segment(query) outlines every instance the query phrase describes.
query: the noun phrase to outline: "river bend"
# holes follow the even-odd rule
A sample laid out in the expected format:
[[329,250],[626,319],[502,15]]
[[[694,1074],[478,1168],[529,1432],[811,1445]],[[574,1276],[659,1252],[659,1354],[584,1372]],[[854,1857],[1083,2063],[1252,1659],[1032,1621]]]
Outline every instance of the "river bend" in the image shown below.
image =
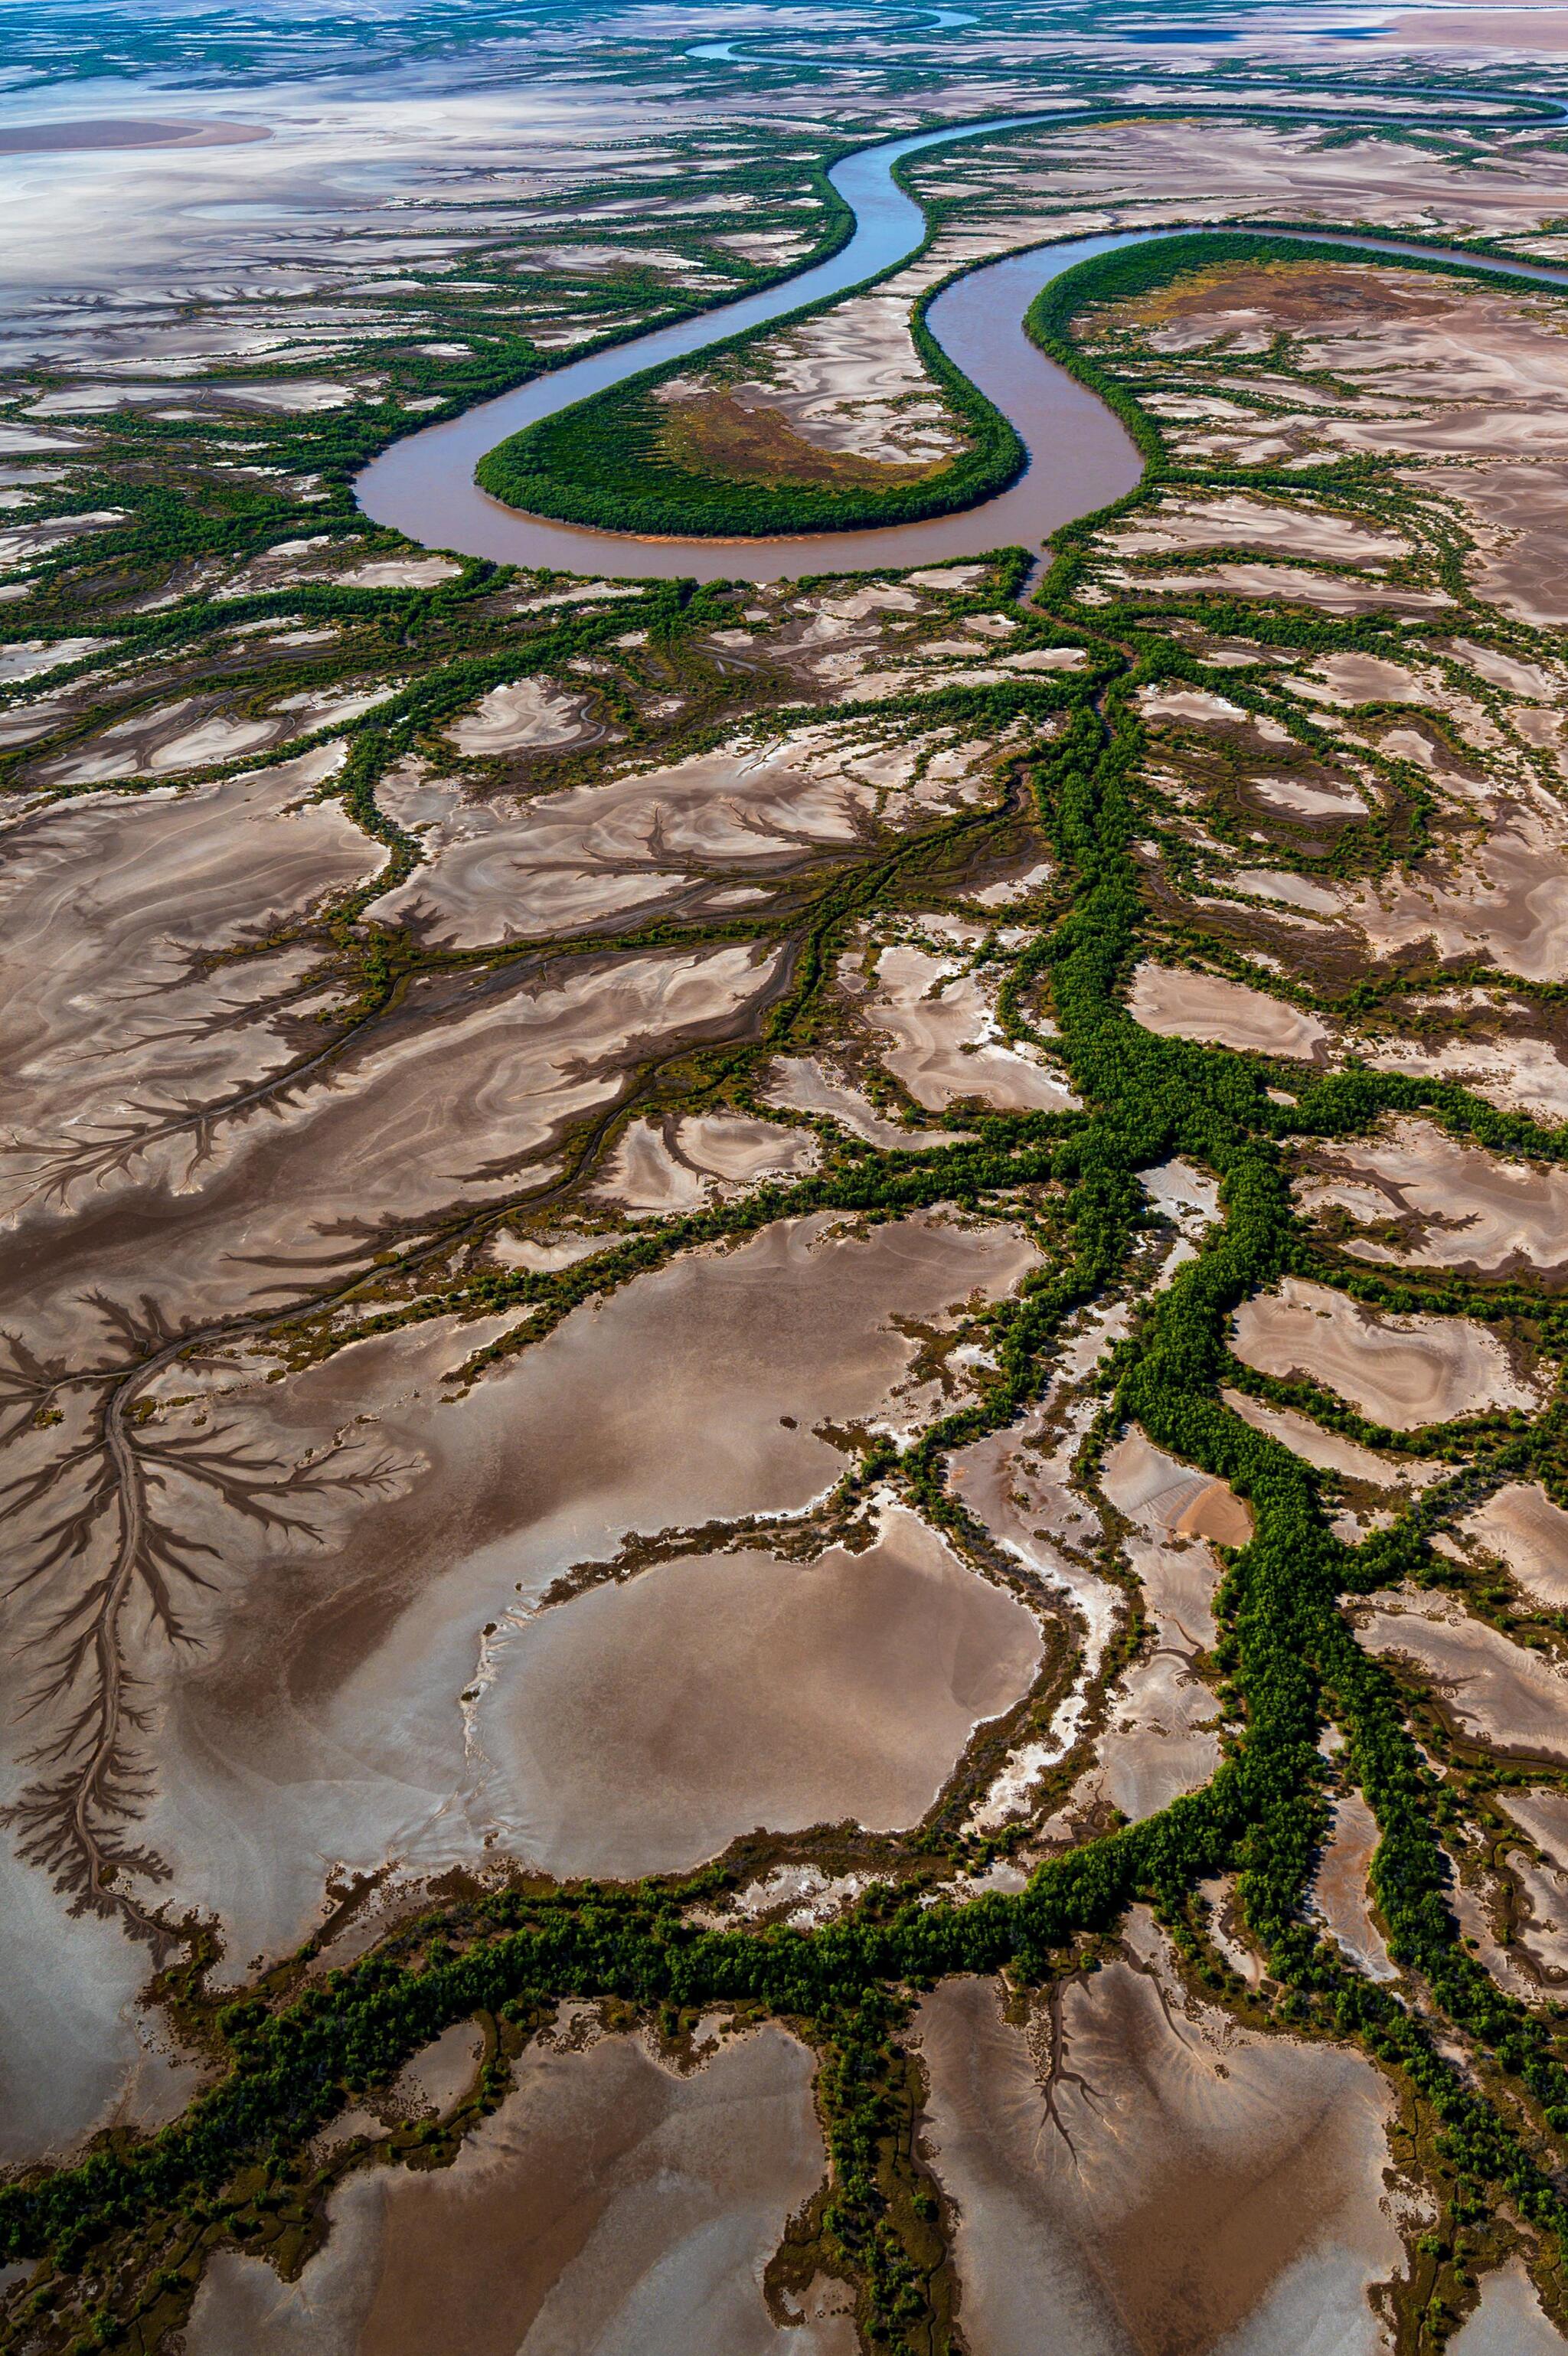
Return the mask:
[[[361,473],[355,489],[364,513],[424,546],[503,562],[592,574],[763,580],[956,560],[1008,544],[1037,548],[1057,529],[1131,490],[1143,464],[1125,429],[1096,397],[1045,358],[1024,335],[1023,317],[1038,292],[1062,272],[1093,255],[1170,236],[1203,234],[1202,227],[1107,232],[1010,252],[956,279],[931,303],[926,323],[953,362],[1013,423],[1029,455],[1025,472],[1003,493],[961,512],[895,526],[766,539],[650,539],[529,516],[488,497],[473,479],[479,459],[507,437],[647,369],[679,359],[884,275],[919,249],[925,232],[923,210],[892,177],[901,159],[933,146],[1026,127],[1096,119],[1099,111],[1026,113],[884,140],[841,159],[827,176],[856,218],[853,234],[837,254],[765,289],[562,366],[450,420],[411,433],[393,444]],[[1332,231],[1275,230],[1267,233],[1427,259],[1443,250],[1402,240]],[[1568,286],[1568,270],[1454,253],[1467,267]],[[1260,101],[1220,111],[1255,114]]]

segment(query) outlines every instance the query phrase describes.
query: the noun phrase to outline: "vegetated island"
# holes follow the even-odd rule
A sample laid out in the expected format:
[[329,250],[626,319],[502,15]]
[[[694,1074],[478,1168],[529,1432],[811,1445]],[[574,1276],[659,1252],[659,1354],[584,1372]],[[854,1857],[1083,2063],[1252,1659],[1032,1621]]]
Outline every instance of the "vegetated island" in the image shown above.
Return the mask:
[[875,435],[842,426],[849,369],[821,335],[809,348],[815,317],[736,337],[709,349],[698,374],[683,360],[650,369],[509,437],[485,455],[475,472],[479,487],[508,506],[533,514],[645,536],[772,537],[912,522],[973,507],[1004,490],[1025,467],[1028,453],[1011,424],[941,349],[924,321],[929,296],[915,308],[901,387],[880,404]]

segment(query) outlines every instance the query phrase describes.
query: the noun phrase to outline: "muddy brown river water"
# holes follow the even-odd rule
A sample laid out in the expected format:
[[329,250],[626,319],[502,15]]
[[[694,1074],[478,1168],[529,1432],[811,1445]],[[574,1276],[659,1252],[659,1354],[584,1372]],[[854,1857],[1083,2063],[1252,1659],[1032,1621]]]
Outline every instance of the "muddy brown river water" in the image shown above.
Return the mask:
[[[931,562],[1017,544],[1035,548],[1061,525],[1123,496],[1138,483],[1143,463],[1126,429],[1094,395],[1046,359],[1024,332],[1023,316],[1040,291],[1071,267],[1110,251],[1181,231],[1131,230],[1087,236],[1000,257],[952,282],[933,301],[926,320],[937,342],[980,391],[1012,421],[1029,454],[1024,473],[997,497],[957,513],[900,526],[767,540],[651,539],[563,524],[515,511],[482,492],[473,478],[477,462],[501,441],[619,382],[871,282],[916,252],[925,231],[923,211],[894,177],[901,159],[933,146],[1013,129],[1093,119],[1065,112],[1006,117],[888,140],[841,159],[827,177],[856,215],[856,231],[839,253],[774,286],[573,362],[391,444],[357,477],[357,498],[367,515],[425,545],[502,562],[588,573],[760,581]],[[1395,239],[1285,230],[1307,243],[1349,242],[1372,254],[1430,256],[1433,249]],[[1568,286],[1568,271],[1464,256],[1465,267]],[[1310,112],[1271,98],[1270,112]]]

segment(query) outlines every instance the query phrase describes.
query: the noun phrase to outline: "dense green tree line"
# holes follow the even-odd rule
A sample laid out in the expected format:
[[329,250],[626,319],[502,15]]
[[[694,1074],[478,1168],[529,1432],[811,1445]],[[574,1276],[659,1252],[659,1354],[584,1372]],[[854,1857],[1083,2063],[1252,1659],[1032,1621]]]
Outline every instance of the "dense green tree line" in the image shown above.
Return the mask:
[[[953,458],[917,480],[833,484],[788,476],[788,455],[781,455],[776,481],[762,481],[683,463],[666,446],[673,412],[659,391],[693,364],[683,360],[637,376],[507,439],[480,460],[475,479],[495,497],[526,511],[632,533],[703,536],[758,536],[851,530],[956,512],[995,496],[1021,472],[1027,453],[1010,423],[949,359],[925,324],[934,288],[916,305],[911,324],[915,348],[965,439]],[[781,332],[776,321],[762,330],[708,348],[695,364],[718,391],[744,373],[749,356]]]

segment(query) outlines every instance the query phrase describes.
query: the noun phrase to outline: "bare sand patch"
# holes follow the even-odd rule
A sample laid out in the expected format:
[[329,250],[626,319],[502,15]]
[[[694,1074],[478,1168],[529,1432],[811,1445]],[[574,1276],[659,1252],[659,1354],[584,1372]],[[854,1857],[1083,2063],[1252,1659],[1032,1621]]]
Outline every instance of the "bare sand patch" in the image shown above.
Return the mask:
[[1317,884],[1292,871],[1263,868],[1234,868],[1229,879],[1240,891],[1294,908],[1325,916],[1337,916],[1343,908],[1343,893],[1337,887]]
[[1368,1873],[1380,1837],[1375,1817],[1361,1794],[1351,1790],[1335,1803],[1329,1837],[1324,1847],[1311,1885],[1309,1906],[1360,1969],[1375,1980],[1392,1980],[1399,1976],[1371,1912]]
[[1102,535],[1103,543],[1128,554],[1253,543],[1343,562],[1380,562],[1399,560],[1409,553],[1408,543],[1399,532],[1378,532],[1357,520],[1301,500],[1269,500],[1236,494],[1209,498],[1168,498],[1152,510],[1140,510],[1136,521],[1115,527]]
[[213,708],[210,698],[183,698],[172,704],[139,712],[88,735],[73,751],[40,764],[34,773],[39,782],[53,785],[80,785],[170,776],[186,769],[226,762],[267,748],[304,731],[281,714],[242,716]]
[[[1120,1511],[1158,1534],[1211,1539],[1233,1547],[1247,1545],[1253,1532],[1252,1511],[1224,1482],[1183,1464],[1152,1445],[1139,1428],[1134,1425],[1107,1454],[1100,1483],[1110,1502]],[[1212,1642],[1213,1624],[1206,1603],[1203,1608],[1204,1643]],[[1206,1582],[1211,1584],[1216,1568],[1209,1558]]]
[[596,732],[587,716],[588,700],[536,677],[491,689],[470,713],[464,715],[449,730],[452,740],[460,751],[474,755],[487,756],[519,748],[546,749],[588,741]]
[[80,451],[87,446],[81,435],[54,434],[11,420],[0,426],[0,455],[31,455],[40,452],[63,452]]
[[1143,687],[1137,691],[1136,700],[1139,710],[1148,718],[1194,722],[1200,724],[1227,722],[1244,727],[1251,724],[1253,717],[1246,708],[1208,689],[1167,685]]
[[[1078,1102],[1066,1083],[1039,1060],[1037,1052],[1003,1044],[983,983],[956,960],[901,942],[880,950],[873,993],[863,1001],[868,1024],[896,1041],[882,1059],[921,1105],[934,1111],[971,1097],[998,1110],[1070,1109]],[[854,978],[855,959],[847,956],[839,969]]]
[[109,643],[105,638],[87,637],[69,637],[59,639],[22,641],[0,651],[0,682],[9,683],[25,680],[80,659]]
[[1060,646],[1001,654],[995,659],[998,669],[1004,672],[1070,671],[1084,669],[1088,659],[1083,650],[1074,647]]
[[976,890],[965,893],[962,896],[968,903],[986,909],[1001,909],[1030,897],[1047,884],[1054,871],[1051,861],[1029,861],[1019,864],[1016,871]]
[[1525,1111],[1548,1123],[1568,1119],[1568,1066],[1551,1040],[1513,1033],[1493,1040],[1465,1038],[1445,1040],[1433,1046],[1415,1041],[1360,1040],[1356,1049],[1374,1069],[1413,1072],[1419,1076],[1457,1079],[1502,1108]]
[[1504,1804],[1507,1811],[1545,1851],[1545,1862],[1528,1856],[1520,1849],[1509,1852],[1507,1862],[1521,1901],[1515,1927],[1515,1939],[1547,1986],[1560,1993],[1568,1976],[1568,1872],[1554,1861],[1554,1851],[1561,1848],[1565,1810],[1564,1795],[1557,1792],[1520,1794],[1517,1806],[1511,1794]]
[[451,2111],[474,2083],[484,2049],[483,2035],[471,2020],[454,2023],[405,2065],[393,2081],[387,2096],[390,2106],[407,2115],[441,2117]]
[[1542,1488],[1535,1483],[1513,1482],[1503,1486],[1460,1521],[1458,1528],[1504,1562],[1521,1586],[1552,1609],[1568,1608],[1568,1514],[1551,1501]]
[[[227,1514],[200,1524],[222,1549],[224,1584],[195,1610],[203,1648],[192,1660],[151,1653],[142,1665],[161,1713],[155,1759],[161,1787],[143,1830],[176,1869],[170,1894],[219,1916],[238,1967],[305,1937],[320,1919],[324,1857],[365,1872],[396,1856],[411,1873],[483,1860],[485,1833],[518,1812],[498,1777],[480,1778],[475,1726],[514,1722],[519,1759],[529,1730],[509,1715],[508,1662],[492,1662],[486,1623],[501,1633],[576,1563],[615,1561],[627,1534],[703,1529],[747,1515],[795,1515],[834,1484],[848,1459],[831,1435],[859,1427],[917,1429],[952,1396],[918,1364],[924,1333],[951,1332],[955,1303],[1001,1297],[1034,1262],[1018,1232],[916,1216],[859,1234],[844,1221],[821,1215],[773,1225],[739,1248],[688,1255],[572,1315],[553,1334],[450,1402],[441,1376],[496,1328],[419,1328],[377,1338],[281,1384],[257,1383],[225,1404],[235,1440],[282,1476],[350,1426],[367,1454],[403,1468],[389,1485],[324,1501],[315,1537],[284,1545]],[[970,1625],[962,1610],[944,1623],[947,1577],[915,1566],[884,1574],[889,1595],[934,1595],[933,1635]],[[552,1791],[549,1761],[527,1761],[528,1819],[568,1820],[574,1804],[565,1780]],[[896,1774],[933,1740],[889,1699]],[[912,1679],[944,1727],[960,1706],[939,1698],[940,1650]],[[990,1676],[994,1606],[1019,1607],[986,1588],[975,1678]],[[722,1690],[703,1681],[696,1655],[693,1723]],[[871,1738],[847,1717],[827,1745],[855,1745]],[[614,1804],[635,1825],[641,1804],[629,1787]],[[612,1594],[645,1611],[635,1582]],[[908,1641],[893,1624],[869,1647]]]
[[458,576],[461,567],[455,561],[437,555],[416,558],[392,558],[369,560],[337,576],[337,586],[368,588],[429,587]]
[[1568,683],[1557,671],[1463,637],[1447,641],[1445,650],[1477,672],[1485,680],[1532,702],[1559,703],[1568,691]]
[[1371,2067],[1354,2054],[1249,2033],[1170,1988],[1161,1959],[1153,1965],[1116,1962],[1061,1997],[1061,2067],[1045,2075],[1054,2031],[1041,2007],[1026,2031],[1005,2020],[992,1983],[949,1981],[922,2001],[917,2029],[931,2085],[924,2122],[937,2175],[960,2209],[956,2249],[968,2344],[981,2356],[1124,2356],[1133,2346],[1191,2356],[1223,2346],[1227,2356],[1274,2356],[1317,2338],[1348,2356],[1374,2356],[1384,2343],[1366,2290],[1402,2264],[1401,2237],[1381,2207],[1389,2099]]
[[957,1143],[960,1133],[907,1128],[879,1114],[871,1099],[841,1076],[829,1072],[816,1060],[806,1057],[781,1057],[770,1067],[771,1075],[762,1100],[776,1107],[830,1116],[869,1143],[883,1148],[922,1149]]
[[1252,791],[1265,804],[1302,817],[1353,817],[1365,815],[1369,807],[1364,798],[1348,779],[1341,785],[1324,786],[1308,784],[1297,778],[1255,774],[1248,780]]
[[519,600],[513,609],[518,612],[532,612],[569,605],[607,602],[619,599],[642,597],[646,592],[643,584],[591,580],[579,582],[565,589],[549,591]]
[[[356,397],[352,387],[332,380],[295,379],[240,382],[229,379],[140,386],[129,383],[76,382],[32,402],[27,415],[46,418],[101,414],[123,408],[155,408],[167,415],[169,403],[198,403],[201,408],[276,411],[286,414],[311,414],[347,406]],[[187,407],[175,413],[198,413]]]
[[1544,1658],[1442,1600],[1403,1593],[1376,1597],[1352,1614],[1361,1642],[1376,1654],[1409,1657],[1445,1701],[1466,1733],[1500,1750],[1568,1763],[1568,1677]]
[[1416,614],[1454,607],[1456,601],[1448,593],[1402,584],[1381,584],[1314,571],[1307,567],[1253,562],[1221,561],[1195,573],[1122,575],[1109,569],[1104,577],[1119,587],[1135,589],[1137,594],[1232,594],[1248,599],[1313,605],[1332,615],[1351,615],[1390,607]]
[[1317,1213],[1333,1205],[1367,1223],[1404,1220],[1410,1232],[1398,1243],[1351,1238],[1346,1248],[1360,1257],[1395,1263],[1464,1268],[1493,1274],[1560,1268],[1568,1257],[1568,1171],[1502,1160],[1478,1146],[1452,1138],[1430,1121],[1406,1118],[1391,1122],[1377,1135],[1325,1149],[1296,1181],[1295,1193],[1303,1208]]
[[[1217,1700],[1189,1665],[1193,1646],[1179,1638],[1135,1663],[1121,1683],[1094,1763],[1073,1791],[1073,1804],[1097,1801],[1119,1810],[1129,1822],[1142,1822],[1186,1794],[1201,1790],[1212,1778],[1221,1762]],[[1141,1573],[1150,1566],[1140,1553],[1133,1563]]]
[[518,2062],[515,2090],[464,2143],[453,2168],[434,2173],[385,2168],[352,2177],[331,2200],[329,2239],[295,2284],[284,2285],[262,2262],[226,2253],[208,2267],[186,2337],[193,2356],[427,2356],[437,2348],[472,2356],[549,2356],[637,2349],[645,2356],[688,2356],[694,2346],[723,2347],[726,2356],[853,2356],[853,2329],[842,2315],[780,2333],[761,2297],[760,2276],[789,2218],[816,2188],[825,2161],[811,2096],[812,2056],[773,2024],[720,2046],[700,2069],[682,2076],[628,2036],[603,2037],[575,2052],[533,2043]]
[[1457,1318],[1421,1314],[1393,1316],[1374,1312],[1331,1289],[1287,1276],[1277,1291],[1248,1301],[1236,1312],[1234,1348],[1244,1362],[1275,1376],[1313,1380],[1339,1392],[1374,1421],[1403,1430],[1499,1408],[1533,1408],[1540,1404],[1541,1383],[1516,1374],[1500,1342],[1490,1332]]
[[1508,1790],[1498,1794],[1498,1804],[1540,1847],[1549,1863],[1562,1872],[1568,1873],[1568,1794],[1551,1787],[1535,1790]]
[[1478,2306],[1447,2343],[1450,2356],[1561,2356],[1564,2338],[1546,2318],[1523,2261],[1516,2256],[1483,2280]]
[[691,1209],[717,1191],[727,1194],[768,1177],[798,1175],[818,1160],[817,1141],[807,1133],[743,1116],[708,1115],[632,1123],[624,1133],[593,1193],[637,1213]]
[[1139,1023],[1158,1035],[1219,1043],[1234,1050],[1321,1061],[1330,1033],[1319,1018],[1228,979],[1187,969],[1168,969],[1146,960],[1136,970],[1127,1001],[1128,1011]]
[[546,1612],[518,1629],[497,1655],[496,1695],[480,1714],[481,1733],[507,1789],[502,1818],[511,1847],[556,1875],[630,1877],[691,1867],[757,1824],[785,1829],[850,1817],[874,1830],[910,1825],[929,1806],[976,1723],[1009,1707],[1026,1690],[1039,1659],[1039,1628],[1020,1604],[969,1570],[911,1513],[891,1508],[872,1548],[852,1556],[836,1548],[809,1563],[784,1562],[759,1552],[688,1558]]
[[1177,1226],[1184,1237],[1194,1241],[1220,1220],[1221,1208],[1219,1182],[1211,1172],[1179,1155],[1139,1173],[1139,1183],[1153,1205]]
[[[1349,131],[1344,144],[1328,146],[1312,125],[1220,121],[1199,110],[1185,117],[1053,127],[922,159],[912,166],[915,186],[965,198],[963,229],[1021,245],[1047,236],[1244,215],[1334,225],[1355,221],[1407,229],[1416,220],[1457,233],[1529,234],[1557,216],[1559,196],[1549,155],[1531,142],[1494,145],[1484,174],[1456,158],[1389,144],[1372,125]],[[1192,301],[1191,311],[1242,312],[1226,325],[1260,330],[1250,349],[1266,350],[1279,299],[1262,272],[1243,264],[1245,291],[1255,305],[1249,320],[1230,275]],[[1552,20],[1534,14],[1490,16],[1490,23],[1529,42],[1532,27]],[[1157,83],[1147,74],[1125,87],[1126,99],[1153,97]],[[1340,101],[1323,100],[1352,110],[1359,102],[1348,90]],[[1444,15],[1435,21],[1453,27],[1463,19]],[[1122,48],[1117,68],[1136,55]],[[1273,421],[1253,417],[1252,431]]]
[[1329,699],[1350,705],[1371,702],[1409,702],[1420,705],[1436,704],[1442,701],[1435,689],[1417,679],[1404,665],[1353,651],[1337,653],[1322,658],[1299,680],[1288,677],[1281,683],[1306,692],[1321,680]]

